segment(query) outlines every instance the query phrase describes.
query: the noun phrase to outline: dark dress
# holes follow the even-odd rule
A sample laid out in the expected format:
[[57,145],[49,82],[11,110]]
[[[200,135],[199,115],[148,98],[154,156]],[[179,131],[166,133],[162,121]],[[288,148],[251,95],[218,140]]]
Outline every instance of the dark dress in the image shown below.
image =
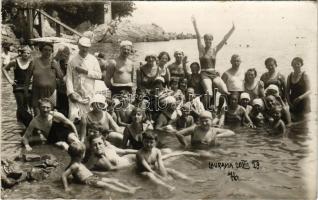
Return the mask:
[[[298,97],[302,95],[308,91],[309,89],[310,91],[310,87],[307,75],[303,72],[301,77],[297,83],[293,83],[292,80],[292,73],[288,76],[288,80],[290,87],[288,93],[289,91],[290,97],[290,101],[292,102]],[[311,111],[310,102],[310,98],[308,97],[306,98],[305,98],[298,103],[292,108],[290,110],[291,113],[301,115],[308,113]]]

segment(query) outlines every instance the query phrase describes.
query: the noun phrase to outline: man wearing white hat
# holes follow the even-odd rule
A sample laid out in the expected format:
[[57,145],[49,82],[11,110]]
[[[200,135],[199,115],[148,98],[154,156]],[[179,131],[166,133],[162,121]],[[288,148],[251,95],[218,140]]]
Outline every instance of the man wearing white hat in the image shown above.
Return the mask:
[[93,97],[95,93],[95,80],[100,80],[102,77],[102,75],[98,60],[92,55],[87,52],[91,46],[91,42],[89,38],[83,37],[78,40],[79,53],[72,58],[67,69],[67,79],[66,77],[67,94],[69,98],[69,118],[72,122],[76,119],[80,119],[83,114],[89,112],[89,102]]
[[123,90],[130,91],[128,92],[132,93],[133,80],[134,68],[132,60],[128,59],[132,51],[132,42],[128,41],[122,41],[120,44],[120,54],[116,59],[112,60],[110,60],[107,69],[105,80],[104,80],[107,87],[111,89],[112,95],[120,94],[120,91]]

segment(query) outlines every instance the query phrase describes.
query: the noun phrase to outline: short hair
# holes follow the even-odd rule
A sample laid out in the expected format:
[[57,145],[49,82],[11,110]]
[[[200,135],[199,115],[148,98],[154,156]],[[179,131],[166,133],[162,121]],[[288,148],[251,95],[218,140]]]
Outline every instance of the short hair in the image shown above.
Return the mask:
[[272,61],[275,65],[276,66],[277,66],[277,62],[274,58],[270,57],[266,59],[265,62],[265,66],[269,65]]
[[241,57],[237,54],[233,54],[231,57],[231,61],[232,61],[236,58],[240,58]]
[[291,64],[293,64],[295,62],[300,62],[303,67],[303,59],[299,57],[295,57],[294,59],[293,57]]
[[101,138],[104,142],[104,136],[99,132],[95,134],[94,134],[90,136],[89,136],[88,140],[90,145],[91,145],[94,139],[99,138]]
[[144,109],[137,107],[135,107],[132,111],[130,115],[131,121],[132,121],[133,116],[135,116],[137,112],[141,112],[143,118],[142,122],[145,122],[147,119],[147,117]]
[[190,65],[190,69],[193,65],[197,65],[199,68],[200,69],[201,68],[199,63],[197,62],[192,62]]
[[184,52],[180,50],[176,50],[174,53],[174,55],[175,57],[177,53],[180,52],[184,57]]
[[86,149],[84,144],[80,142],[74,142],[70,144],[68,150],[68,154],[69,154],[71,158],[77,157],[81,157],[85,152]]
[[170,57],[169,53],[164,51],[163,51],[161,52],[160,52],[158,56],[158,60],[160,60],[165,54],[168,58],[168,60],[169,62],[171,58]]
[[229,99],[229,100],[233,98],[233,97],[237,97],[238,101],[240,98],[240,93],[238,92],[231,92],[228,97]]
[[44,103],[49,103],[50,104],[52,109],[53,109],[54,105],[52,101],[48,98],[42,98],[38,100],[39,106]]
[[157,141],[158,139],[157,134],[155,134],[153,130],[146,130],[142,135],[142,140],[153,140]]
[[46,42],[42,42],[40,43],[39,44],[39,50],[42,51],[45,46],[48,46],[52,48],[52,52],[53,51],[53,47],[54,48],[52,43]]
[[245,79],[243,80],[246,80],[248,72],[254,72],[256,78],[257,76],[257,72],[255,68],[251,68],[247,70],[245,74]]
[[211,34],[204,34],[204,37],[203,35],[204,39],[211,38],[213,41],[213,35]]

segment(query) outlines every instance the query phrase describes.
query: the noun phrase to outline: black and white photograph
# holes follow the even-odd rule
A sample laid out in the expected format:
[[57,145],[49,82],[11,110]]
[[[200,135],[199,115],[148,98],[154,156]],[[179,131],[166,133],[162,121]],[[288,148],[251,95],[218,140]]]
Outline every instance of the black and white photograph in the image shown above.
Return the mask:
[[317,1],[117,1],[95,0],[1,0],[1,199],[230,199],[300,199],[313,200],[317,199],[317,34]]

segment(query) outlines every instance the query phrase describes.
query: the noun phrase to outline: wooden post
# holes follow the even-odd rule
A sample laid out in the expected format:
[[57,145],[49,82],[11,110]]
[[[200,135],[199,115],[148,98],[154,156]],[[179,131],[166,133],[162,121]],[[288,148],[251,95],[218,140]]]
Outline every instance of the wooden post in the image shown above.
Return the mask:
[[43,17],[41,13],[36,11],[34,12],[37,12],[37,16],[39,21],[39,35],[42,37],[44,37],[43,32]]
[[28,7],[27,10],[27,34],[26,38],[27,37],[26,39],[28,40],[33,38],[33,18],[32,9]]
[[112,19],[112,15],[111,12],[112,14],[111,7],[111,1],[106,1],[104,4],[104,24],[108,24],[110,23]]

